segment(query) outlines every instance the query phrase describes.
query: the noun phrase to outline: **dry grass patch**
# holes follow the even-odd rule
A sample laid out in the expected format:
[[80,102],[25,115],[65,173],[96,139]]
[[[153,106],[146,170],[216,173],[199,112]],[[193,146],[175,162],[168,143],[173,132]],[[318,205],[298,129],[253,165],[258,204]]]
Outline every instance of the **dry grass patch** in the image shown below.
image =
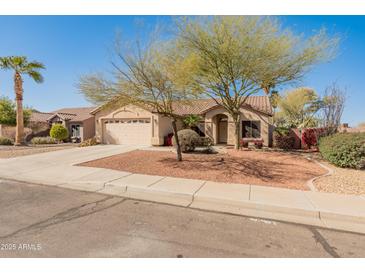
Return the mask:
[[47,146],[49,145],[41,146],[21,146],[17,147],[11,146],[0,146],[0,158],[10,158],[23,156],[41,153],[54,151],[72,148],[76,146],[72,144],[68,144],[66,145],[61,145]]

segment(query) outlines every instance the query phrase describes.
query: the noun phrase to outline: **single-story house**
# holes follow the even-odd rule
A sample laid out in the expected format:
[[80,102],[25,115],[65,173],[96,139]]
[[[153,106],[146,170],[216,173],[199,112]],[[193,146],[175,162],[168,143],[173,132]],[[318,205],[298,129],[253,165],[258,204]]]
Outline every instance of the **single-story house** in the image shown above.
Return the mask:
[[[172,132],[171,122],[169,118],[157,113],[152,110],[146,109],[133,105],[127,105],[120,107],[116,107],[112,109],[101,106],[90,112],[95,116],[95,123],[96,137],[101,143],[110,144],[131,144],[154,145],[156,146],[163,145],[165,137]],[[199,115],[202,119],[198,126],[199,132],[213,140],[214,144],[223,144],[234,145],[234,124],[232,118],[223,107],[217,104],[215,100],[211,99],[192,100],[189,105],[178,103],[174,104],[174,112],[182,118],[178,125],[180,130],[183,126],[182,119],[186,116],[192,114]],[[266,96],[250,96],[241,108],[240,137],[250,139],[262,139],[264,146],[271,146],[272,142],[272,135],[273,113],[269,98]]]
[[95,136],[95,116],[89,113],[96,107],[81,107],[79,108],[65,108],[56,110],[48,113],[42,112],[33,112],[30,119],[30,123],[38,123],[51,125],[55,123],[59,123],[63,125],[68,129],[70,136],[81,141],[91,138]]

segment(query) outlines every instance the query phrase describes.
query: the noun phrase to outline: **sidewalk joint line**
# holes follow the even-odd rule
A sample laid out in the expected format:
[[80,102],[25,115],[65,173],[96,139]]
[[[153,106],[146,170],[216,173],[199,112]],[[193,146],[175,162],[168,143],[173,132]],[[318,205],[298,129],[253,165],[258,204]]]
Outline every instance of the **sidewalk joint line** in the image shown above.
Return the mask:
[[163,177],[157,180],[157,181],[152,183],[147,186],[147,188],[148,188],[158,183],[164,179],[168,177]]
[[192,201],[185,207],[190,207],[193,202],[194,202],[194,198],[197,192],[201,190],[203,186],[208,182],[204,181],[203,181],[202,185],[192,194]]
[[131,174],[133,173],[129,174],[119,177],[115,179],[110,180],[104,183],[102,188],[101,188],[97,190],[96,191],[98,192],[105,189],[106,185],[107,184],[111,182],[115,181],[119,179],[127,177],[131,175],[133,175]]

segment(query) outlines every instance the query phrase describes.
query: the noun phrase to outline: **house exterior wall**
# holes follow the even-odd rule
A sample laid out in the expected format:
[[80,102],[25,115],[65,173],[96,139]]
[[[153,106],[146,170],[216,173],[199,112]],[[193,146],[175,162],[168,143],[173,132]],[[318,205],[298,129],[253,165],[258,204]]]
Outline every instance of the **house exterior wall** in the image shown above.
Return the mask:
[[[225,114],[228,118],[228,124],[227,145],[234,145],[235,135],[234,136],[235,127],[234,122],[232,118],[223,107],[218,107],[213,109],[205,114],[205,124],[206,122],[205,131],[205,135],[211,138],[216,145],[218,143],[217,114]],[[260,121],[260,127],[261,137],[263,140],[265,146],[271,146],[272,142],[272,117],[268,115],[249,109],[241,108],[240,125],[240,137],[242,137],[242,121]]]
[[91,117],[81,122],[71,121],[69,121],[63,122],[63,125],[68,129],[69,135],[71,138],[72,136],[72,125],[79,125],[80,127],[80,137],[81,141],[83,141],[94,137],[95,135],[95,121],[94,117]]
[[83,134],[81,135],[83,140],[86,140],[94,137],[95,135],[95,118],[93,117],[91,117],[83,121],[82,126],[81,124],[82,128]]
[[95,114],[95,136],[99,142],[103,142],[103,123],[105,119],[120,118],[130,119],[137,118],[151,118],[151,145],[164,145],[164,138],[170,131],[170,120],[166,117],[156,114],[152,113],[148,111],[133,105],[128,105],[123,107],[112,109],[107,109],[101,110]]
[[[172,123],[170,118],[165,116],[155,114],[155,124],[156,132],[158,132],[159,133],[154,136],[153,135],[153,140],[152,145],[157,145],[155,146],[163,145],[164,143],[164,139],[168,134],[173,133]],[[183,124],[182,120],[177,120],[177,130],[181,130],[183,128]]]
[[[122,118],[151,118],[151,145],[159,146],[164,144],[164,137],[173,132],[170,118],[154,113],[148,111],[133,105],[128,105],[123,107],[112,109],[103,109],[95,113],[95,136],[99,142],[103,142],[103,124],[105,119]],[[234,123],[232,117],[222,107],[218,107],[211,110],[204,115],[205,129],[205,134],[213,140],[216,145],[218,139],[217,120],[217,114],[223,114],[228,117],[227,138],[227,145],[234,145]],[[249,120],[260,121],[260,127],[261,137],[263,140],[265,146],[270,146],[272,143],[272,117],[268,115],[250,109],[242,108],[241,110],[240,125],[240,134],[242,134],[242,121]],[[183,129],[183,122],[179,119],[177,123],[178,130]]]

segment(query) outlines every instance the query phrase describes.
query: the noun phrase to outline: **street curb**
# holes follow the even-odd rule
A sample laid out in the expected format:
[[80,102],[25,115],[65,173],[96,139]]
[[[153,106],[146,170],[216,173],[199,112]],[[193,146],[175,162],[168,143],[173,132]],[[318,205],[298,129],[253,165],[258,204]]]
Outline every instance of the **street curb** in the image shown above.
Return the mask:
[[307,185],[310,189],[312,191],[317,192],[318,190],[313,183],[317,180],[324,177],[332,175],[334,172],[334,170],[330,168],[316,160],[309,157],[306,157],[306,159],[307,159],[327,170],[327,173],[313,178],[307,181]]
[[[202,180],[194,180],[203,182],[201,187],[191,188],[183,186],[183,178],[174,178],[177,187],[166,187],[154,188],[149,185],[141,187],[137,186],[135,182],[127,186],[110,186],[104,177],[85,183],[69,180],[70,176],[49,179],[43,173],[39,176],[27,177],[28,171],[20,175],[12,172],[2,177],[6,180],[10,180],[43,185],[77,189],[81,191],[104,194],[142,200],[182,206],[186,208],[195,208],[218,212],[229,213],[244,216],[255,217],[335,229],[343,230],[365,234],[365,216],[363,208],[365,207],[365,196],[353,198],[345,198],[330,196],[328,203],[316,204],[309,198],[304,199],[300,196],[317,195],[323,195],[319,192],[309,191],[287,190],[283,191],[277,190],[270,190],[270,187],[265,187],[266,194],[257,199],[251,195],[251,189],[255,186],[249,185],[249,191],[244,191],[242,187],[224,187],[224,183],[213,191],[205,191],[210,183]],[[315,189],[313,182],[319,178],[333,174],[333,170],[313,159],[309,159],[327,170],[326,174],[311,179],[306,183]],[[97,153],[93,152],[79,158],[93,158]],[[116,152],[106,149],[104,154],[109,155]],[[63,171],[67,173],[66,165]],[[70,166],[78,163],[71,162]],[[74,167],[71,172],[75,173]],[[78,169],[76,173],[80,173]]]
[[[166,204],[194,209],[208,210],[208,211],[238,215],[246,217],[253,217],[274,220],[307,225],[357,233],[361,234],[365,234],[365,216],[361,216],[347,215],[318,209],[310,210],[302,208],[294,208],[248,200],[244,201],[231,200],[223,198],[198,196],[199,191],[191,195],[169,191],[158,190],[157,191],[146,188],[125,187],[113,186],[112,188],[119,191],[107,191],[111,188],[103,188],[96,191],[87,186],[83,187],[66,187],[62,184],[54,185],[47,185],[40,183],[21,181],[8,178],[0,178],[0,180],[9,180],[52,187],[57,187],[69,189],[76,189],[79,191],[103,194]],[[174,197],[179,199],[174,201]]]

